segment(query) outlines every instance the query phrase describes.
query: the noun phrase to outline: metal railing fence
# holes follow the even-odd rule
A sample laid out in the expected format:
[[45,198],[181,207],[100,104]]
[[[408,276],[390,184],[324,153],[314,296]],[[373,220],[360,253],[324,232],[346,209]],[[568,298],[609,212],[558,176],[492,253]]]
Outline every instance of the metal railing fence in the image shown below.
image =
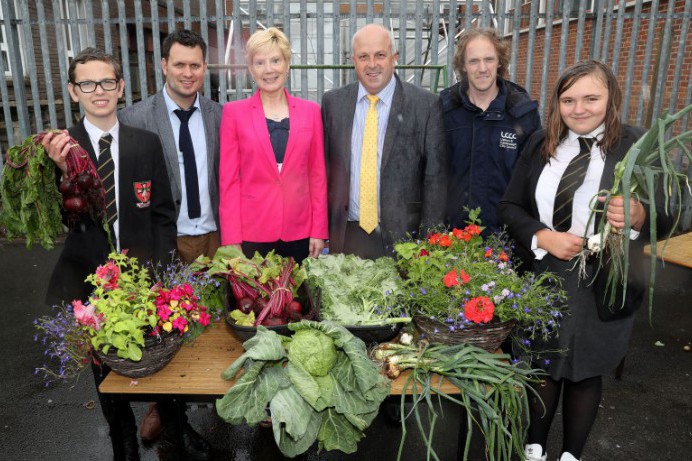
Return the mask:
[[[692,18],[692,0],[590,0],[577,2],[573,0],[499,0],[495,1],[449,0],[326,1],[322,0],[191,0],[0,0],[0,78],[1,111],[0,116],[0,149],[4,151],[30,134],[47,128],[70,126],[79,117],[78,108],[71,103],[66,88],[68,61],[86,46],[97,46],[114,55],[122,62],[125,81],[124,106],[154,94],[165,83],[160,66],[162,39],[172,29],[184,27],[199,31],[209,46],[204,94],[222,102],[246,97],[254,89],[243,64],[244,41],[255,30],[275,25],[283,30],[292,42],[293,50],[290,92],[319,102],[324,92],[354,80],[355,75],[350,64],[350,39],[357,28],[368,22],[380,22],[393,30],[399,53],[399,77],[423,87],[438,89],[441,74],[444,87],[456,81],[453,65],[454,46],[459,34],[469,27],[494,27],[511,42],[510,79],[525,87],[545,110],[553,84],[564,68],[581,59],[599,59],[612,67],[619,79],[624,94],[623,121],[643,127],[665,110],[675,111],[692,103],[692,38],[689,26]],[[688,229],[692,220],[692,204],[687,199],[685,221]],[[692,168],[678,155],[678,167],[692,173]],[[681,128],[690,129],[689,117]]]

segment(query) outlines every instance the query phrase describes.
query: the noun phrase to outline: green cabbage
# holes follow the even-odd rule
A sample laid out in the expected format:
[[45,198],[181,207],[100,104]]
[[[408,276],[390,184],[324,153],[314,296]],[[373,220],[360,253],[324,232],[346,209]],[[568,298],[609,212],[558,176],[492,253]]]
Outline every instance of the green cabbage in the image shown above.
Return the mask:
[[337,357],[337,350],[333,341],[330,337],[318,330],[311,329],[307,329],[296,332],[290,344],[288,355],[291,362],[301,366],[309,373],[313,376],[321,377],[327,375],[335,365]]

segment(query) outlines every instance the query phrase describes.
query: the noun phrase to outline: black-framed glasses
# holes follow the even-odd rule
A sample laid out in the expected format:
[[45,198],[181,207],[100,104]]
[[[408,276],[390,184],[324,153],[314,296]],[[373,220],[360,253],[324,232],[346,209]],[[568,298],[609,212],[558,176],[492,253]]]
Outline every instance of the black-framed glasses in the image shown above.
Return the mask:
[[118,80],[114,79],[105,79],[100,81],[88,81],[90,80],[74,83],[73,85],[80,88],[83,93],[91,93],[96,90],[97,86],[101,86],[104,91],[112,91],[116,89],[118,85]]

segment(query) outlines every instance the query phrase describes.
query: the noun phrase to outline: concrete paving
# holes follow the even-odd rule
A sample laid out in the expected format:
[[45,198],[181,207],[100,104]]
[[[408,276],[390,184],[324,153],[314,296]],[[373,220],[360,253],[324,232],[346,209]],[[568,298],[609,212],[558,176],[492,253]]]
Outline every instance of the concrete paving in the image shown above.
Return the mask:
[[[61,248],[50,251],[37,248],[27,251],[21,243],[0,242],[0,307],[3,319],[0,337],[0,459],[13,461],[56,460],[107,460],[112,458],[107,428],[98,405],[91,375],[87,371],[74,386],[60,385],[45,386],[33,373],[34,368],[44,362],[42,347],[33,341],[35,318],[50,311],[42,302],[48,279]],[[653,320],[649,325],[646,309],[639,310],[622,380],[605,377],[602,407],[583,456],[586,461],[604,460],[613,461],[675,461],[692,459],[692,353],[683,349],[692,342],[692,270],[668,265],[659,271]],[[283,458],[275,447],[271,431],[265,429],[228,426],[217,417],[212,406],[207,404],[191,404],[188,412],[192,425],[209,440],[214,449],[215,459],[243,461],[279,460]],[[378,417],[354,455],[311,450],[302,458],[306,460],[370,460],[387,461],[395,459],[401,429]],[[447,409],[435,438],[442,461],[456,459],[458,414],[454,409]],[[426,459],[420,438],[411,434],[402,459],[413,461]],[[142,460],[176,460],[177,454],[164,452],[154,444],[141,448]],[[561,421],[558,413],[549,443],[550,461],[557,459],[561,441]],[[139,420],[146,409],[146,402],[132,403]],[[476,445],[472,460],[482,460],[481,448]]]

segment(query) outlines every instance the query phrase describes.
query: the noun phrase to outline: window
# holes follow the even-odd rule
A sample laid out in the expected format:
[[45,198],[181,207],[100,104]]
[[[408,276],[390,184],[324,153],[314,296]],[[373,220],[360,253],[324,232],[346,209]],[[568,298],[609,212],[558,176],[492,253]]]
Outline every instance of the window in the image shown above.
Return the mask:
[[[63,35],[65,43],[65,47],[68,60],[70,60],[84,48],[88,46],[87,36],[88,30],[85,24],[78,24],[78,37],[73,37],[73,29],[69,21],[63,22]],[[60,0],[60,14],[62,19],[78,19],[86,17],[85,6],[83,0],[76,0],[73,7],[76,11],[76,17],[72,18],[68,0]]]

